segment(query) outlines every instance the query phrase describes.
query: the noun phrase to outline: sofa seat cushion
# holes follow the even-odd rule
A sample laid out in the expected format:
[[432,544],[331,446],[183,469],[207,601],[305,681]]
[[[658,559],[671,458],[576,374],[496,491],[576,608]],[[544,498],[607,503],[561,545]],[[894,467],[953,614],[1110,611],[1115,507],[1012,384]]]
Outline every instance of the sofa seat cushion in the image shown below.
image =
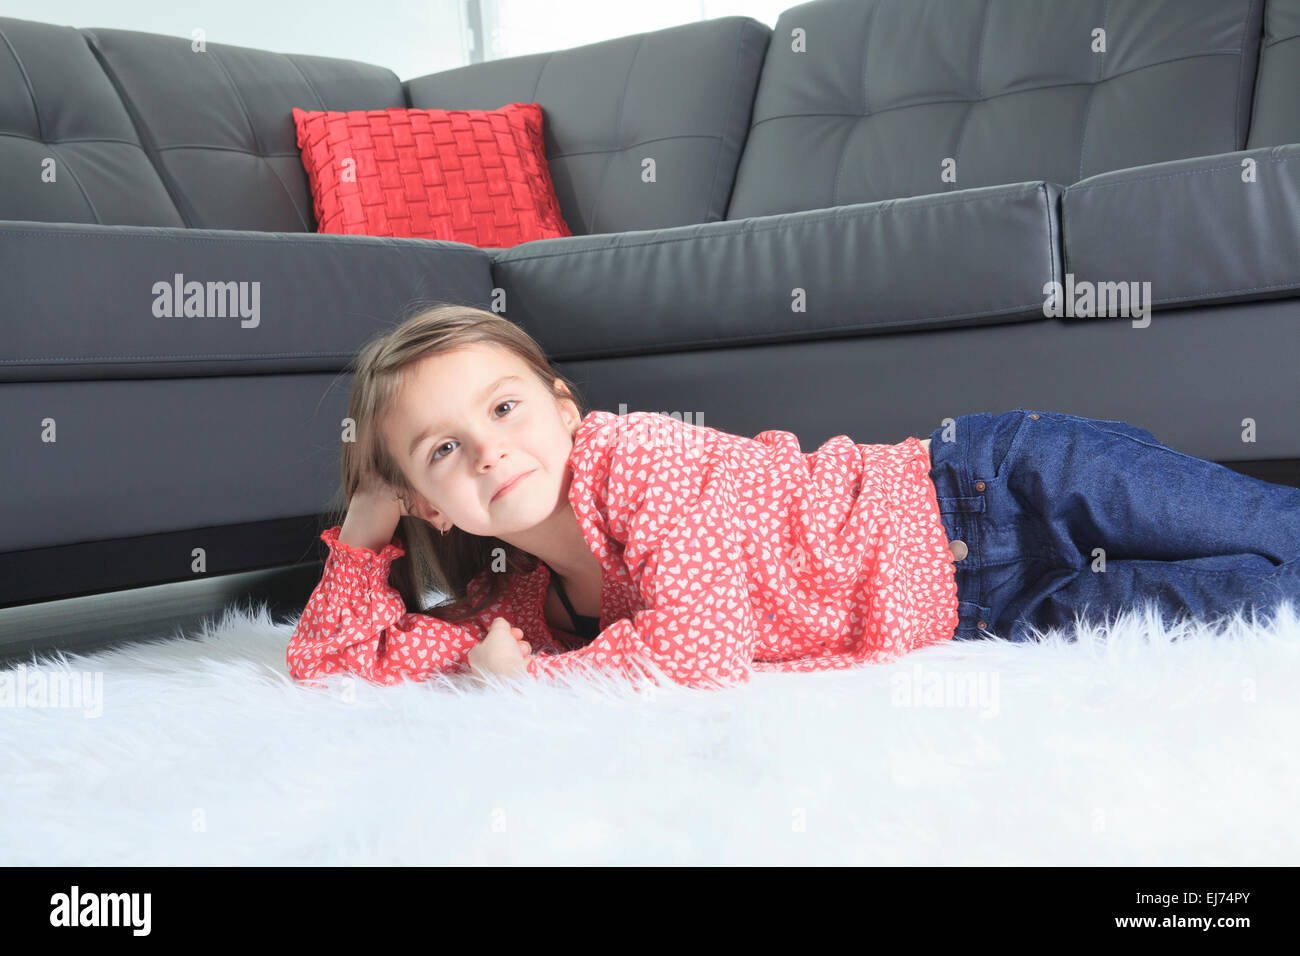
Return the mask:
[[1057,202],[1062,188],[1052,183],[1028,182],[903,199],[656,230],[544,240],[492,252],[494,283],[505,292],[504,312],[527,329],[553,356],[570,359],[780,342],[1043,318],[1044,285],[1060,278]]
[[368,337],[391,327],[417,303],[450,302],[486,306],[491,296],[489,254],[466,244],[356,236],[3,221],[0,225],[0,283],[9,317],[0,346],[0,381],[84,381],[98,379],[322,372],[343,369]]
[[1300,290],[1300,143],[1161,163],[1104,173],[1067,187],[1062,198],[1063,241],[1066,270],[1077,288],[1080,283],[1149,283],[1150,303],[1176,307],[1296,295]]

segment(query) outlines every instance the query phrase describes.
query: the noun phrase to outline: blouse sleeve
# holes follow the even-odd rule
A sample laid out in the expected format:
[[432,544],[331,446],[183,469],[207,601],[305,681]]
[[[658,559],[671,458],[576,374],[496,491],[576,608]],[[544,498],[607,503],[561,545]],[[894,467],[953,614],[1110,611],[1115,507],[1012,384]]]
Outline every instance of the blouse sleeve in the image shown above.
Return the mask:
[[[748,589],[745,524],[739,516],[734,486],[724,467],[711,474],[701,455],[687,455],[659,469],[631,464],[614,477],[621,482],[633,507],[624,515],[615,507],[608,508],[611,529],[626,536],[623,558],[647,608],[609,626],[585,647],[555,655],[534,655],[526,665],[529,675],[550,677],[589,669],[608,670],[636,679],[640,664],[651,663],[675,683],[691,687],[715,688],[748,681],[755,630],[755,613]],[[666,474],[674,476],[671,486],[664,483]]]
[[392,561],[405,553],[396,538],[377,552],[339,542],[340,524],[324,531],[319,537],[331,548],[319,583],[313,592],[293,632],[286,654],[291,678],[298,680],[338,673],[353,673],[377,684],[390,685],[407,679],[422,680],[436,673],[460,671],[468,668],[467,653],[487,632],[476,623],[483,619],[483,614],[463,624],[453,624],[428,615],[408,613],[400,593],[387,581]]

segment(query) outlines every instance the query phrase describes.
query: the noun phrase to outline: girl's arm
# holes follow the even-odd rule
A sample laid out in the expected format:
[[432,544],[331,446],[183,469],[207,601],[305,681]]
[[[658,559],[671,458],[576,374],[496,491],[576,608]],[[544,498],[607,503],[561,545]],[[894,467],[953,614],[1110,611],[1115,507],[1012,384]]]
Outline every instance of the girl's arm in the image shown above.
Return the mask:
[[339,541],[341,526],[334,526],[319,536],[331,548],[321,578],[294,630],[286,654],[291,677],[297,681],[337,673],[352,673],[384,686],[408,679],[422,680],[436,673],[469,671],[467,652],[487,634],[480,615],[461,624],[452,624],[427,615],[408,613],[400,593],[387,582],[392,561],[405,553],[394,537],[378,552]]

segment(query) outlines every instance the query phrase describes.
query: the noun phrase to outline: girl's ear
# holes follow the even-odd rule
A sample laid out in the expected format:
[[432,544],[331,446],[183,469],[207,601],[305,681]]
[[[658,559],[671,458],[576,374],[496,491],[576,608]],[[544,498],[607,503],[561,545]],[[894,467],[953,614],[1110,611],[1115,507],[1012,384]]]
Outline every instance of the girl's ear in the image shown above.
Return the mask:
[[431,525],[435,524],[434,518],[432,512],[425,500],[417,494],[413,493],[411,499],[411,508],[410,513]]

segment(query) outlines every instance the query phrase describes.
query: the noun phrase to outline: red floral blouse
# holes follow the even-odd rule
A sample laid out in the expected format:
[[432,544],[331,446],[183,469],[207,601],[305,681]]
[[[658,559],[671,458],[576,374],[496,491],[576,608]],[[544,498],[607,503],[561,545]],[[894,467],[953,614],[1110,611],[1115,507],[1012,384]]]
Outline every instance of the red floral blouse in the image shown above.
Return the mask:
[[[632,677],[660,672],[679,685],[714,688],[748,680],[753,672],[840,669],[893,660],[914,649],[953,638],[958,621],[954,561],[940,517],[926,450],[914,436],[894,445],[858,444],[841,434],[805,454],[792,432],[769,430],[748,438],[650,411],[619,415],[599,410],[588,413],[576,433],[568,464],[573,475],[567,496],[585,539],[603,567],[599,636],[585,646],[569,651],[544,618],[550,571],[541,560],[529,572],[515,572],[498,599],[475,617],[457,625],[409,611],[387,579],[391,561],[405,553],[396,536],[378,553],[338,542],[339,525],[319,535],[331,549],[322,576],[293,632],[286,656],[294,680],[345,671],[382,684],[468,670],[467,654],[499,615],[521,629],[534,651],[526,673],[538,678],[596,669]],[[467,586],[470,599],[484,593],[492,568],[483,569]]]

